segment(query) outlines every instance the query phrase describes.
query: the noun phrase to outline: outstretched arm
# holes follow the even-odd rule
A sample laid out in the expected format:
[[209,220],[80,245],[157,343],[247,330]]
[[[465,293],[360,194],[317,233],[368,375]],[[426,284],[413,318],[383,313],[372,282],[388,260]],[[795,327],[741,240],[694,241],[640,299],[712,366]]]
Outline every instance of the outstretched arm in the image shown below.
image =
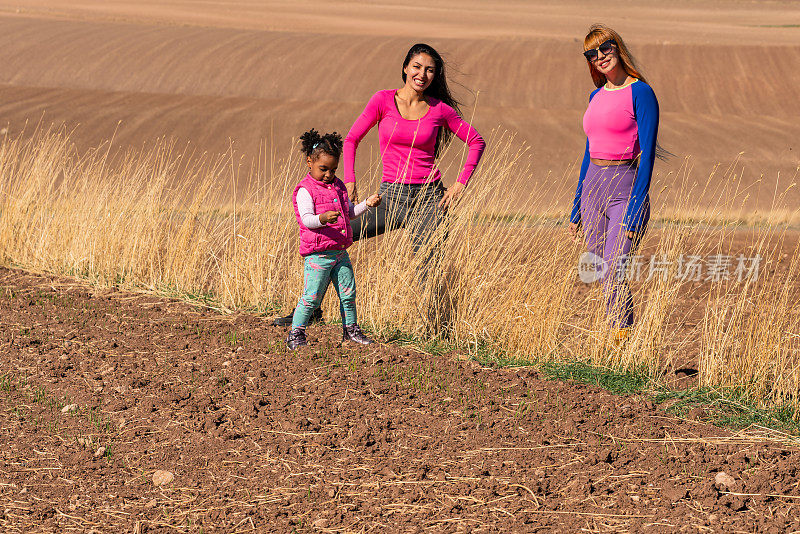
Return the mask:
[[366,212],[368,208],[367,199],[359,203],[354,205],[352,202],[348,202],[349,211],[349,215],[350,219],[355,219],[361,216],[365,212]]
[[447,126],[456,136],[467,144],[468,148],[468,154],[462,170],[457,181],[465,186],[471,177],[481,158],[486,145],[484,140],[472,126],[461,118],[452,107],[442,103],[443,109],[443,117]]
[[451,204],[465,188],[480,160],[486,145],[484,140],[472,126],[467,122],[463,120],[453,108],[445,104],[441,104],[443,107],[443,116],[446,125],[456,136],[467,144],[468,148],[468,154],[462,170],[456,183],[449,187],[439,205],[440,209],[447,210]]
[[354,170],[356,151],[359,143],[370,129],[379,121],[382,116],[382,93],[378,92],[371,97],[362,113],[355,121],[344,140],[343,146],[344,182],[348,192],[349,197],[355,202],[357,199],[355,184],[355,168]]

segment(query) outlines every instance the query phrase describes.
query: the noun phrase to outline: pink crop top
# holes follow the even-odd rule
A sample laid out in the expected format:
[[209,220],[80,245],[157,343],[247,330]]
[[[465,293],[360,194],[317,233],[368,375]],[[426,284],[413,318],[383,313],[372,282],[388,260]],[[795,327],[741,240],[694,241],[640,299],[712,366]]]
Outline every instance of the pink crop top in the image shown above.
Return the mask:
[[356,148],[368,131],[377,123],[383,171],[382,181],[415,184],[431,182],[440,179],[440,172],[435,164],[434,151],[439,128],[446,127],[468,145],[468,154],[458,181],[466,185],[481,157],[485,144],[481,136],[448,105],[434,98],[429,99],[430,106],[426,115],[417,120],[409,120],[402,117],[397,109],[394,97],[397,90],[384,90],[375,93],[351,128],[344,141],[343,157],[345,183],[356,181],[354,168]]
[[634,107],[632,86],[640,82],[636,81],[625,87],[611,90],[604,87],[596,91],[591,99],[583,118],[583,127],[589,142],[589,149],[590,157],[605,160],[624,160],[633,159],[640,153],[638,127]]

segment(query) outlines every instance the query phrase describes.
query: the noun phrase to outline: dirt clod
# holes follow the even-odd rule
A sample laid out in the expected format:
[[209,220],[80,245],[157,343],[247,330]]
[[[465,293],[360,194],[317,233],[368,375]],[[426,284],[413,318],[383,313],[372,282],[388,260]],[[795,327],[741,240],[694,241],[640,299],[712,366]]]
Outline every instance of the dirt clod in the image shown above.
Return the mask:
[[707,413],[705,409],[699,406],[695,406],[687,413],[687,417],[692,420],[701,421],[707,418]]
[[718,472],[715,476],[714,481],[717,486],[729,491],[733,490],[736,485],[736,480],[731,476],[724,472]]
[[152,481],[155,486],[162,486],[167,485],[173,482],[174,478],[173,473],[168,471],[162,470],[158,470],[153,473],[152,477]]
[[676,486],[669,483],[662,488],[662,494],[667,501],[671,503],[674,503],[683,499],[688,496],[688,491],[683,487]]

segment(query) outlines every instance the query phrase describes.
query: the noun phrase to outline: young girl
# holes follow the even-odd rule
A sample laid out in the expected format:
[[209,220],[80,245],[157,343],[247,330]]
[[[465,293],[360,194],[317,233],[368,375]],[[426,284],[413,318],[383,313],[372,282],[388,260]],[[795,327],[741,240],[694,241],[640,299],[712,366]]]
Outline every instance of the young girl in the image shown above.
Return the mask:
[[305,258],[304,277],[304,291],[294,311],[291,330],[286,344],[292,351],[306,344],[305,329],[315,310],[319,308],[328,286],[332,282],[339,298],[343,329],[343,339],[362,344],[373,343],[358,327],[355,304],[356,290],[353,269],[346,249],[353,243],[350,220],[358,217],[370,207],[378,206],[382,199],[376,194],[355,206],[350,202],[345,186],[335,175],[342,149],[342,137],[335,132],[321,136],[316,130],[312,129],[301,136],[302,145],[301,149],[306,156],[309,173],[296,186],[293,195],[294,210],[300,229],[300,240],[299,253]]
[[627,340],[633,321],[633,303],[625,272],[629,256],[643,237],[650,215],[649,189],[654,161],[658,154],[657,145],[659,110],[656,96],[641,74],[621,37],[612,29],[599,24],[591,27],[584,40],[584,54],[595,87],[583,120],[587,141],[570,219],[570,231],[574,237],[582,224],[589,251],[603,258],[606,269],[601,277],[607,305],[607,312],[617,341]]

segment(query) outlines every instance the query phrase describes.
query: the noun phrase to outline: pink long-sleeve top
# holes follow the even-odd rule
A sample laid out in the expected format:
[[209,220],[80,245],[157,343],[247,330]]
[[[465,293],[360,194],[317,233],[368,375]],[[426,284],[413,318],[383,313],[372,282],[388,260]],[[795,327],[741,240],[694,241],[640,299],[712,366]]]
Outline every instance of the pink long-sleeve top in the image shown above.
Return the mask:
[[458,181],[466,185],[479,161],[485,147],[485,141],[472,126],[461,118],[452,107],[432,97],[428,97],[429,110],[422,118],[415,120],[404,119],[398,110],[395,101],[396,89],[376,92],[351,128],[344,141],[344,183],[355,182],[355,155],[358,144],[372,127],[377,123],[383,171],[382,181],[415,184],[432,182],[441,179],[440,170],[436,167],[434,154],[439,128],[446,127],[468,145],[468,154]]

